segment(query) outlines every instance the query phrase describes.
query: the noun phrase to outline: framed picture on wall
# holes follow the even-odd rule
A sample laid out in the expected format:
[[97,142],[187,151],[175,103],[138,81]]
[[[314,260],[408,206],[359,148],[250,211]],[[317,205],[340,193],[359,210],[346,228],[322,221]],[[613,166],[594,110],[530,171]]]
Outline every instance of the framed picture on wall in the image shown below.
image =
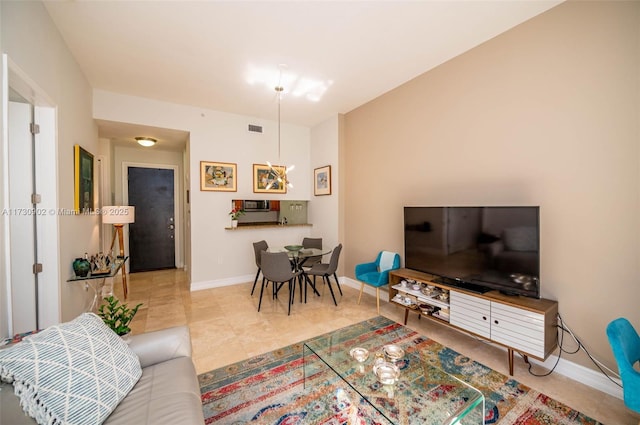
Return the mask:
[[331,195],[331,165],[321,167],[314,169],[314,196]]
[[253,193],[287,193],[287,186],[282,182],[278,180],[277,172],[283,176],[287,169],[283,166],[274,165],[272,168],[265,164],[253,164]]
[[200,168],[201,191],[237,191],[237,164],[233,163],[214,162],[200,161]]
[[74,147],[74,209],[77,214],[84,214],[91,213],[94,208],[94,156],[83,148],[76,144]]

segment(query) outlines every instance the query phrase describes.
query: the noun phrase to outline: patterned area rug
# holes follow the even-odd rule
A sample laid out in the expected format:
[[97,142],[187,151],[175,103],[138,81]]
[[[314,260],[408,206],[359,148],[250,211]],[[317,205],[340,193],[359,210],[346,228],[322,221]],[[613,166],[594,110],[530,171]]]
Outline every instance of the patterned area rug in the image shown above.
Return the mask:
[[[289,346],[199,375],[205,423],[235,424],[323,424],[327,425],[348,424],[389,424],[387,420],[371,407],[330,370],[318,373],[304,380],[303,363],[303,342]],[[417,350],[434,365],[480,390],[485,395],[484,423],[505,425],[580,424],[598,424],[600,423],[518,382],[382,316],[378,317],[344,328],[346,336],[361,341],[366,340],[368,334],[394,332],[394,342],[404,347]],[[446,388],[430,393],[430,403],[449,403]],[[471,416],[459,423],[479,423],[478,418]],[[426,423],[422,420],[409,418],[408,423]]]
[[14,344],[20,342],[26,337],[28,336],[40,332],[37,330],[32,330],[34,331],[24,332],[26,333],[15,334],[13,338],[7,338],[0,341],[0,347],[1,345]]

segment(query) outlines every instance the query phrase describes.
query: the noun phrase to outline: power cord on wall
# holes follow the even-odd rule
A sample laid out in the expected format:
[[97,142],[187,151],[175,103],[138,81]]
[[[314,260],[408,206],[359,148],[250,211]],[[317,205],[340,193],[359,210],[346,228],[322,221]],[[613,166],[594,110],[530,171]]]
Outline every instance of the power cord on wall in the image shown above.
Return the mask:
[[[612,382],[621,388],[621,384],[615,381],[606,371],[615,377],[619,379],[619,374],[609,368],[590,354],[582,342],[577,338],[573,332],[564,322],[560,314],[558,312],[557,319],[559,323],[557,326],[557,338],[559,350],[557,360],[551,369],[544,373],[540,374],[533,372],[532,367],[532,363],[529,362],[528,370],[531,375],[538,377],[542,377],[550,375],[555,369],[559,363],[562,353],[571,354],[576,354],[582,349],[601,372],[604,375]],[[577,347],[572,351],[567,350],[564,345],[564,337],[565,333],[568,333],[574,341]]]

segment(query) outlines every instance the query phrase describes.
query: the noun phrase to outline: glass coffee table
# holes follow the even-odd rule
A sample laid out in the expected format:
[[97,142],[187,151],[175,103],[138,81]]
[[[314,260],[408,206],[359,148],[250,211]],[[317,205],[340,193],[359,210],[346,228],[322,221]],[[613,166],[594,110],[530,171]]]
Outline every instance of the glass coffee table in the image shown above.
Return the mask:
[[[380,415],[391,424],[484,424],[484,397],[482,393],[468,384],[436,367],[413,346],[404,346],[400,343],[396,344],[396,336],[394,331],[381,333],[367,334],[360,337],[349,334],[344,330],[339,330],[333,333],[305,341],[303,345],[304,388],[312,388],[316,385],[327,385],[327,376],[338,377],[337,383],[343,382]],[[393,348],[399,348],[405,353],[401,358],[392,363],[400,369],[398,380],[392,385],[381,383],[373,371],[374,363],[391,360],[387,354],[393,354]],[[355,348],[365,348],[368,352],[368,358],[360,364],[350,353]]]

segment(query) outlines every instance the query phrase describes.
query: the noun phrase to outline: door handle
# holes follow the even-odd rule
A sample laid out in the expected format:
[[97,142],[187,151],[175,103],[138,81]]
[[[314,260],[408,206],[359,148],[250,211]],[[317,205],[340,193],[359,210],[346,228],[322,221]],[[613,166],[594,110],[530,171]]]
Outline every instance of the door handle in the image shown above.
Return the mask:
[[168,229],[174,230],[172,229],[174,229],[174,225],[172,224],[171,223],[168,227]]

